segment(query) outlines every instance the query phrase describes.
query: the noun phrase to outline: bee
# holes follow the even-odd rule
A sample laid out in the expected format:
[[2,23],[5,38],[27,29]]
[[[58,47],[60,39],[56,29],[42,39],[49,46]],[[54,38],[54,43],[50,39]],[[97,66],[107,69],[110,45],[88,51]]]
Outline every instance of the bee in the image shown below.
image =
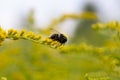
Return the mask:
[[57,31],[58,30],[50,29],[56,31],[57,33],[52,34],[49,38],[55,41],[57,41],[62,44],[65,44],[67,41],[67,37],[63,34]]

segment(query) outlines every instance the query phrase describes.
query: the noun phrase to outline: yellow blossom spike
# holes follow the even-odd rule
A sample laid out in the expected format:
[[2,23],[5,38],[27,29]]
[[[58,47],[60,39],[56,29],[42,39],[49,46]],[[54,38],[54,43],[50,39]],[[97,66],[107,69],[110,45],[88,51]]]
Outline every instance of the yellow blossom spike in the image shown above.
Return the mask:
[[[52,40],[53,39],[45,38],[45,39],[40,34],[36,34],[31,31],[30,32],[28,32],[24,30],[18,31],[13,29],[9,29],[7,32],[7,33],[2,28],[0,28],[0,44],[2,44],[3,41],[6,39],[12,39],[12,40],[25,39],[25,40],[29,40],[35,42],[35,43],[40,43],[40,44],[49,45],[50,47],[52,46],[53,48],[56,48],[60,46],[60,43],[56,41]],[[53,46],[54,46],[54,47]]]

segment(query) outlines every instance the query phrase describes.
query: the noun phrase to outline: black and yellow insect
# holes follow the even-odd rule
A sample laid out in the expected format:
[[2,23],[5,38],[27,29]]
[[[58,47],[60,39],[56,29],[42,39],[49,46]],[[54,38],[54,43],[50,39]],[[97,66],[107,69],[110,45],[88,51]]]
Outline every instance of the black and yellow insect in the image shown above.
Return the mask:
[[[62,44],[65,44],[67,41],[67,37],[63,34],[57,31],[59,33],[56,33],[52,34],[49,38],[55,41],[57,41]],[[51,29],[55,31],[57,30]]]

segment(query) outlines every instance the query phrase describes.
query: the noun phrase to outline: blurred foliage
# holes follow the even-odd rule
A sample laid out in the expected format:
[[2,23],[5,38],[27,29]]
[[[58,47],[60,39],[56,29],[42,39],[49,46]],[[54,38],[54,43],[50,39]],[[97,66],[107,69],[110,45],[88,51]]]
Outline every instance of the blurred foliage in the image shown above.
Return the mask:
[[[100,22],[98,17],[97,16],[97,11],[94,5],[90,3],[88,3],[85,7],[83,13],[84,13],[88,12],[86,13],[90,12],[88,13],[93,13],[96,17],[96,19],[92,19],[92,20],[89,18],[84,18],[79,20],[77,27],[75,31],[74,36],[72,42],[77,44],[84,41],[85,42],[90,43],[94,45],[99,45],[100,47],[101,43],[103,43],[107,37],[104,35],[97,33],[96,32],[92,30],[91,25],[97,22]],[[102,37],[103,40],[101,40]],[[89,15],[91,14],[87,14]]]
[[[114,21],[106,23],[101,23],[97,21],[95,21],[97,18],[95,14],[96,13],[88,12],[84,12],[78,15],[79,14],[68,14],[64,15],[58,19],[55,23],[53,19],[52,26],[49,26],[46,30],[39,30],[44,32],[40,32],[35,28],[34,21],[33,13],[32,11],[31,16],[28,17],[28,21],[26,21],[28,25],[26,25],[26,29],[30,30],[28,26],[32,25],[31,31],[23,30],[18,31],[13,29],[6,31],[1,28],[0,29],[0,44],[1,42],[0,51],[0,75],[1,79],[6,78],[9,80],[120,80],[120,53],[119,55],[120,49],[120,24],[118,21]],[[62,48],[58,48],[61,46],[59,42],[55,41],[52,40],[45,36],[43,35],[52,27],[52,28],[57,27],[58,24],[64,21],[69,18],[77,20],[82,19],[88,19],[86,18],[90,19],[83,22],[81,20],[81,24],[82,26],[84,22],[84,29],[81,31],[78,30],[73,41],[67,45],[62,45]],[[80,38],[85,36],[85,39],[90,41],[84,42],[86,41],[81,41]],[[41,35],[39,34],[35,34],[35,29],[37,33],[41,33]],[[100,36],[100,34],[106,37],[106,38]],[[93,17],[89,17],[92,15]],[[99,36],[99,40],[97,39]],[[92,24],[92,29],[91,27]]]

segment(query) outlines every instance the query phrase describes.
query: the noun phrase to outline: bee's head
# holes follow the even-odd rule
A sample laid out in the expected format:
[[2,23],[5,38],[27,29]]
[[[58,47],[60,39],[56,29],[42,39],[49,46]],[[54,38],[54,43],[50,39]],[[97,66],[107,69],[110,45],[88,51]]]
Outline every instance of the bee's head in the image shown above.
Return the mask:
[[67,38],[64,34],[60,34],[59,39],[59,40],[61,44],[65,44],[67,42]]

